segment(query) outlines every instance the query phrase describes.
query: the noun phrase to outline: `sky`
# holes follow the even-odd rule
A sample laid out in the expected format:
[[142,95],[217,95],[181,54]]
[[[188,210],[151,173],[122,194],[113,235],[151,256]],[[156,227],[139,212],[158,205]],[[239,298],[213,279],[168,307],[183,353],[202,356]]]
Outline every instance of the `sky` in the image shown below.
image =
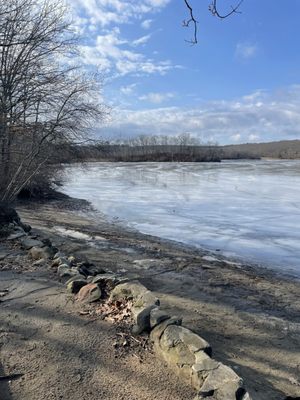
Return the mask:
[[[76,27],[80,35],[81,62],[89,69],[97,68],[103,76],[103,101],[112,108],[107,122],[94,126],[100,137],[121,139],[138,135],[177,135],[188,133],[204,142],[213,141],[221,144],[300,139],[300,0],[244,0],[239,13],[224,20],[212,16],[208,9],[211,0],[190,0],[198,25],[198,45],[187,43],[193,37],[193,30],[182,26],[182,21],[190,16],[183,0],[68,0]],[[219,0],[219,10],[226,13],[236,0]]]

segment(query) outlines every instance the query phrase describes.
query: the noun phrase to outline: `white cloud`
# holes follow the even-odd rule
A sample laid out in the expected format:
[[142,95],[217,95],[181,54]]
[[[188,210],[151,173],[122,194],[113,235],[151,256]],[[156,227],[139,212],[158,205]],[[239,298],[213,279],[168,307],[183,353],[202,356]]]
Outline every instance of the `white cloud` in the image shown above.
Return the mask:
[[121,86],[120,91],[122,94],[128,96],[128,95],[132,95],[135,91],[135,89],[137,85],[136,83],[128,85],[124,86]]
[[233,142],[240,142],[241,136],[241,134],[233,134],[235,135],[231,135],[230,138]]
[[151,25],[153,21],[152,19],[147,19],[143,21],[142,20],[141,27],[146,30],[150,29]]
[[139,100],[147,101],[151,103],[158,104],[175,97],[175,94],[170,92],[164,93],[152,92],[145,95],[139,97]]
[[253,44],[245,42],[241,42],[237,44],[235,54],[238,59],[248,60],[249,59],[253,58],[257,55],[258,51],[258,46],[255,44]]
[[[162,107],[145,110],[134,111],[127,109],[118,109],[112,114],[113,118],[111,124],[105,127],[100,133],[105,131],[107,135],[112,136],[117,133],[124,132],[129,136],[140,134],[162,134],[173,135],[188,132],[205,140],[212,140],[221,143],[239,143],[253,141],[264,141],[300,138],[300,86],[295,85],[274,93],[263,92],[260,96],[252,94],[246,97],[229,101],[214,101],[202,103],[199,107],[184,108],[178,107]],[[259,101],[261,103],[259,107],[255,104]],[[238,102],[239,108],[235,107]]]
[[254,134],[250,134],[249,137],[249,141],[252,142],[258,142],[260,138],[260,135]]
[[132,42],[132,46],[136,47],[137,46],[142,45],[148,42],[152,35],[150,34],[146,35],[145,35],[137,39]]
[[155,13],[159,11],[167,5],[171,0],[139,0],[138,2],[134,0],[67,0],[73,8],[76,15],[83,15],[88,18],[90,23],[100,25],[100,27],[106,27],[113,23],[118,24],[128,23],[134,19],[140,20],[146,15]]
[[168,60],[155,61],[143,54],[133,50],[130,46],[129,42],[121,37],[119,28],[115,28],[102,35],[99,34],[95,39],[93,44],[87,45],[82,45],[80,49],[81,51],[81,61],[88,66],[95,66],[104,72],[108,72],[117,76],[122,76],[130,74],[137,75],[159,74],[162,75],[175,68],[180,68],[180,65],[174,65]]

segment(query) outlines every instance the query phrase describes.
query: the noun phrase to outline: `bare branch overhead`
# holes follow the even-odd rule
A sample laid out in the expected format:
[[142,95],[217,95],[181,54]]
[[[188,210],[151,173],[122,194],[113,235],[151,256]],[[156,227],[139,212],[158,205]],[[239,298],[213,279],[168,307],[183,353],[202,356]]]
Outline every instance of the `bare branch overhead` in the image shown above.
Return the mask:
[[[184,0],[184,2],[188,10],[189,14],[189,18],[183,21],[183,25],[184,27],[188,27],[193,26],[193,36],[191,40],[186,41],[192,44],[197,44],[198,40],[197,33],[198,28],[197,26],[198,22],[195,17],[193,8],[190,3],[190,0]],[[209,10],[212,14],[212,15],[217,17],[221,19],[225,19],[236,13],[241,13],[239,10],[244,0],[240,0],[235,6],[231,6],[231,10],[224,14],[219,11],[219,9],[218,0],[212,0],[212,2],[209,6]]]

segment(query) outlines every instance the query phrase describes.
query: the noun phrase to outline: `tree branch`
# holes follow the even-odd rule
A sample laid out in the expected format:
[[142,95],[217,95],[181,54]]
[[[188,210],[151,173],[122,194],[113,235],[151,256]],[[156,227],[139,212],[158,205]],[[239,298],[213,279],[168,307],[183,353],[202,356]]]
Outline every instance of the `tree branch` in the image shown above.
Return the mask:
[[194,18],[193,9],[189,3],[188,0],[184,0],[185,4],[189,11],[190,17],[188,20],[184,20],[183,22],[183,26],[185,27],[189,27],[191,23],[192,24],[194,28],[194,32],[192,40],[186,41],[192,44],[197,44],[197,27],[198,21]]
[[[184,27],[190,27],[190,25],[193,25],[193,36],[191,40],[186,40],[187,42],[192,44],[193,45],[198,43],[197,31],[198,27],[197,26],[198,22],[195,17],[194,14],[193,8],[190,3],[190,0],[184,0],[184,2],[188,10],[189,14],[189,18],[183,21],[183,23],[182,23]],[[240,0],[235,6],[231,6],[231,10],[227,13],[223,14],[219,11],[218,4],[218,0],[212,0],[212,2],[209,6],[209,10],[212,14],[212,15],[217,17],[220,19],[225,19],[236,13],[240,13],[239,9],[244,0]]]
[[240,0],[237,4],[236,6],[231,6],[231,11],[230,11],[226,14],[221,14],[218,10],[217,0],[213,0],[210,6],[209,7],[209,11],[214,15],[212,16],[217,16],[218,18],[223,19],[227,18],[233,14],[237,13],[241,13],[241,12],[237,10],[239,9],[244,0]]

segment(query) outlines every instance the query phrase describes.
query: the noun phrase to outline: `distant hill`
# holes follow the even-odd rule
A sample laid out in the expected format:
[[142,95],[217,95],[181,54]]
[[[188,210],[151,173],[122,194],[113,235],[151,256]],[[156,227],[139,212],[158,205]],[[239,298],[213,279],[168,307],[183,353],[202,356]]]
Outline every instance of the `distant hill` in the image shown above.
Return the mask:
[[288,141],[282,141],[263,143],[250,143],[234,145],[228,145],[220,147],[221,151],[221,159],[230,159],[253,158],[261,158],[263,157],[281,159],[300,159],[300,140],[290,140]]

